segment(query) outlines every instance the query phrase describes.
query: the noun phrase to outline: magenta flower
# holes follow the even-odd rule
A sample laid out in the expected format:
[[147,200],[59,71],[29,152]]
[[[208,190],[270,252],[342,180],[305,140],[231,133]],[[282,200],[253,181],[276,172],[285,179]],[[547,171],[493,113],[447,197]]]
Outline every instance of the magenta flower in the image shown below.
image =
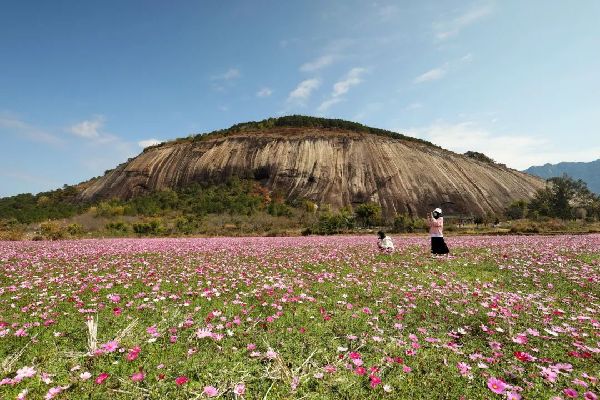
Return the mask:
[[490,377],[487,382],[487,385],[489,389],[493,392],[497,394],[502,394],[505,390],[507,386],[505,382],[500,379],[494,377]]
[[116,341],[110,341],[101,345],[101,349],[104,353],[108,353],[116,351],[119,347],[119,343]]
[[144,380],[145,376],[144,372],[142,371],[138,371],[140,372],[135,373],[131,376],[131,380],[134,382],[140,382]]
[[98,384],[102,384],[110,375],[107,373],[102,373],[95,379],[95,383]]
[[587,400],[598,400],[598,396],[592,392],[590,391],[588,391],[584,393],[584,399]]
[[369,377],[370,381],[370,385],[373,389],[377,387],[382,381],[381,378],[375,375],[370,375]]
[[575,389],[571,388],[565,388],[563,391],[566,397],[571,398],[576,398],[578,397],[578,393]]
[[141,351],[141,348],[138,346],[133,347],[135,348],[130,349],[127,355],[126,354],[126,359],[129,361],[133,361],[138,358]]
[[185,384],[185,383],[189,382],[189,379],[185,376],[180,376],[175,379],[175,383],[180,386]]

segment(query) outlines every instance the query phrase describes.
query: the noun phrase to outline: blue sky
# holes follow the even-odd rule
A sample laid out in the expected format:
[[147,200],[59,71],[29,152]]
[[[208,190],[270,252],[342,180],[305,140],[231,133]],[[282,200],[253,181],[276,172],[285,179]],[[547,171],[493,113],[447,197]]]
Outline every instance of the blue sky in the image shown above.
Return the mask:
[[423,138],[455,151],[480,150],[498,161],[518,169],[547,162],[595,160],[600,157],[600,2],[595,0],[565,1],[358,1],[354,0],[260,1],[21,1],[0,2],[0,196],[46,190],[92,178],[139,153],[146,144],[227,127],[239,122],[295,113],[342,118]]

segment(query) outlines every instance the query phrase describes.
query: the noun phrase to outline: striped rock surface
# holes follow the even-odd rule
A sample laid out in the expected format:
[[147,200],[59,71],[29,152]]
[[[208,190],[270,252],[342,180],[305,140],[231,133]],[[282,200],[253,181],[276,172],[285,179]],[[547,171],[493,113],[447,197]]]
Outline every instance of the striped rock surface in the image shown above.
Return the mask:
[[101,178],[83,184],[82,198],[88,200],[115,198],[125,199],[151,191],[182,187],[197,182],[222,182],[232,176],[255,179],[269,189],[283,194],[289,199],[303,198],[338,208],[371,201],[380,203],[385,217],[401,213],[423,216],[431,207],[447,202],[446,213],[481,215],[488,213],[501,213],[511,201],[531,198],[545,183],[541,179],[500,165],[480,161],[423,143],[372,134],[332,129],[296,128],[274,128],[266,131],[248,131],[223,135],[211,135],[200,140],[182,139],[147,149],[138,156],[110,171]]

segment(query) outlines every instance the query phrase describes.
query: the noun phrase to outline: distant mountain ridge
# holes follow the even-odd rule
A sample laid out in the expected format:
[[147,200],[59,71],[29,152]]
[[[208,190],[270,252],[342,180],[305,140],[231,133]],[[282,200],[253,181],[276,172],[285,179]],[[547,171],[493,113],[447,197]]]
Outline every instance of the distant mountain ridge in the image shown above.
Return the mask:
[[600,159],[590,162],[563,162],[556,164],[552,164],[548,163],[541,166],[533,166],[523,171],[525,172],[546,179],[553,177],[561,176],[565,174],[573,178],[582,180],[587,183],[588,188],[595,193],[600,194]]

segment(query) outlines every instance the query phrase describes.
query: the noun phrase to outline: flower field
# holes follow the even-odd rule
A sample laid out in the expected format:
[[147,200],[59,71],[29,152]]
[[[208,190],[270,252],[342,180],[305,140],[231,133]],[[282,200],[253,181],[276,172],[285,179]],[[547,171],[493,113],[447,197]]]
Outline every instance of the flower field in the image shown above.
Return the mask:
[[600,389],[600,235],[559,236],[447,237],[452,258],[433,258],[428,253],[428,237],[395,237],[396,252],[384,255],[376,251],[375,237],[348,237],[83,240],[55,242],[0,242],[0,399],[195,399],[212,398],[397,399],[597,399]]

